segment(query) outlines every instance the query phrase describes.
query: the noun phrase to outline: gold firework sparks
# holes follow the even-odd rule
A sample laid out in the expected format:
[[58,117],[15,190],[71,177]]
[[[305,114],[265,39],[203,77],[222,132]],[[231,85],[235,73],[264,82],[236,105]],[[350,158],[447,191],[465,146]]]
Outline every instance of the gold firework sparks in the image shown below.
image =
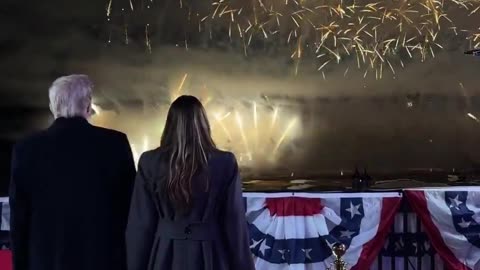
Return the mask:
[[295,118],[291,120],[287,127],[282,134],[280,138],[277,142],[273,151],[273,152],[274,157],[277,153],[280,147],[284,141],[285,139],[289,134],[291,132],[297,121],[297,119]]
[[125,40],[125,44],[128,45],[129,43],[128,30],[128,26],[129,25],[125,24],[124,29]]
[[466,113],[468,114],[466,115],[477,122],[480,122],[478,118],[474,115],[470,113]]
[[145,27],[145,44],[149,53],[153,52],[152,51],[151,43],[150,39],[149,28],[149,24],[146,24]]
[[257,104],[254,100],[253,102],[253,110],[254,128],[254,140],[255,148],[258,148],[258,139],[259,134],[258,129],[258,119]]
[[113,0],[109,0],[108,4],[107,5],[106,12],[106,16],[109,17],[110,17],[112,9],[112,4]]
[[230,142],[232,139],[232,137],[228,129],[223,122],[223,119],[227,118],[230,114],[230,113],[225,114],[227,115],[221,116],[215,113],[215,119],[219,125],[220,126],[227,137]]
[[277,120],[279,111],[278,107],[275,107],[272,115],[272,119],[270,127],[270,130],[274,128],[272,127],[274,127]]
[[[376,69],[377,78],[381,78],[385,64],[395,75],[395,66],[405,67],[399,56],[405,54],[414,61],[425,61],[436,56],[438,50],[442,50],[447,39],[438,38],[445,33],[453,32],[456,36],[469,39],[472,45],[480,46],[480,34],[477,29],[461,29],[455,24],[462,18],[470,16],[480,21],[480,6],[476,1],[452,0],[385,1],[354,3],[346,3],[342,0],[254,0],[248,1],[226,0],[209,0],[210,8],[197,10],[180,0],[180,8],[184,10],[189,22],[196,20],[193,24],[201,32],[205,31],[213,38],[225,33],[232,44],[238,41],[246,57],[250,46],[262,40],[267,42],[279,39],[281,43],[291,49],[291,56],[295,61],[295,74],[300,70],[300,60],[312,55],[311,48],[315,51],[314,55],[319,59],[319,72],[324,73],[325,64],[333,60],[338,64],[351,57],[355,59],[354,64],[360,69]],[[148,25],[146,28],[145,43],[150,53],[151,49]],[[112,0],[108,0],[106,9],[108,19],[112,14]],[[129,0],[130,8],[133,12],[133,0]],[[186,47],[188,38],[184,37]],[[215,31],[224,31],[217,35]]]
[[172,93],[171,98],[171,102],[175,101],[181,94],[183,89],[183,87],[188,76],[188,73],[185,73],[176,90]]
[[244,127],[243,126],[243,122],[239,112],[237,111],[235,111],[235,115],[238,127],[247,155],[250,156],[251,154],[249,147],[248,141],[246,136]]

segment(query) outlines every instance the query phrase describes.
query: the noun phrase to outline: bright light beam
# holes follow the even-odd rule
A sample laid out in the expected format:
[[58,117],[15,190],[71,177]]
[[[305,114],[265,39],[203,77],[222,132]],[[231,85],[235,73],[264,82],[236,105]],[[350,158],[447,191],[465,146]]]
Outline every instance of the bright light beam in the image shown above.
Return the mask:
[[220,126],[224,132],[227,137],[229,141],[232,141],[232,139],[231,135],[229,131],[222,121],[223,119],[227,118],[230,114],[230,112],[223,116],[223,117],[218,114],[215,114],[214,116],[217,122]]
[[251,154],[248,143],[247,138],[245,134],[245,133],[242,120],[240,115],[237,110],[235,113],[235,114],[238,127],[239,127],[240,133],[241,136],[245,147],[246,153],[249,157],[251,160]]
[[183,77],[179,85],[174,93],[172,93],[171,100],[172,103],[179,97],[183,88],[185,82],[188,76],[188,73],[186,73]]
[[295,125],[297,121],[297,119],[295,118],[293,119],[292,119],[287,127],[278,141],[273,151],[273,155],[276,155],[280,147],[287,136],[291,131]]
[[476,121],[478,123],[480,123],[480,120],[474,115],[470,113],[467,113],[467,116],[472,119]]

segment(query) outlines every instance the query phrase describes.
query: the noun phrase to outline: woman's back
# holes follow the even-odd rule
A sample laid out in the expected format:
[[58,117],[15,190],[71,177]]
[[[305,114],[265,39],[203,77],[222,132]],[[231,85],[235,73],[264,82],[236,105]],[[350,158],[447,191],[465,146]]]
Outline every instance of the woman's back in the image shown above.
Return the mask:
[[188,211],[178,207],[170,197],[165,187],[170,175],[169,162],[171,154],[160,148],[155,150],[144,153],[140,159],[127,232],[128,270],[135,270],[170,269],[181,270],[185,269],[206,270],[240,269],[245,270],[254,269],[249,248],[249,242],[241,185],[236,160],[232,153],[217,150],[208,152],[208,166],[206,170],[195,173],[191,180],[191,196]]

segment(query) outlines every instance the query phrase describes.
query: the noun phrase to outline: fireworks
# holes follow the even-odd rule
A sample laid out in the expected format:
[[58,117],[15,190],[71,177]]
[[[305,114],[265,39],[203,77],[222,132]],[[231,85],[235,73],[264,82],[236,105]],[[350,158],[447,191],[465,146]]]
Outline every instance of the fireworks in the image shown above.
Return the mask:
[[[454,21],[447,12],[454,9],[460,10],[470,16],[475,15],[480,8],[480,4],[475,2],[451,0],[446,2],[437,0],[380,2],[360,4],[354,2],[314,0],[308,1],[226,1],[222,0],[211,4],[217,7],[199,23],[220,26],[227,20],[222,16],[226,10],[230,11],[229,23],[237,23],[238,38],[243,38],[244,34],[249,34],[249,43],[256,36],[267,39],[274,35],[279,36],[287,47],[291,45],[292,53],[291,57],[297,59],[295,69],[297,73],[299,60],[306,55],[315,55],[319,62],[318,70],[323,71],[330,62],[339,63],[353,54],[358,69],[374,70],[377,78],[383,78],[384,66],[388,65],[388,70],[395,74],[394,63],[398,66],[404,66],[398,59],[403,50],[409,57],[423,61],[435,57],[435,51],[444,47],[438,42],[438,35],[442,28],[448,30],[455,26]],[[480,38],[478,34],[472,33],[467,37],[477,43]],[[470,34],[468,29],[461,30]],[[316,48],[309,52],[308,48]],[[236,13],[240,9],[242,14]]]
[[[171,6],[172,14],[180,12],[186,16],[183,22],[185,47],[188,51],[187,33],[206,32],[211,39],[228,35],[228,40],[233,44],[239,44],[246,57],[250,50],[256,50],[256,44],[274,42],[281,48],[290,50],[289,55],[294,61],[294,70],[296,75],[303,58],[309,57],[317,60],[317,69],[324,76],[334,63],[351,63],[366,74],[375,74],[377,79],[382,78],[385,71],[389,72],[393,77],[396,73],[395,68],[404,68],[401,55],[422,62],[435,57],[449,39],[446,35],[453,32],[457,38],[464,38],[470,41],[471,46],[476,47],[480,46],[480,28],[476,25],[464,25],[460,22],[462,18],[472,18],[471,22],[480,21],[480,3],[476,1],[454,0],[408,0],[371,2],[350,0],[254,0],[250,1],[238,0],[211,0],[199,5],[194,1],[180,0],[177,6]],[[151,52],[150,26],[145,24],[145,44],[147,51]],[[137,13],[139,9],[134,7],[134,2],[129,0],[124,10],[128,9]],[[108,0],[106,9],[107,19],[112,15],[112,1]],[[128,27],[124,26],[126,37]]]
[[108,5],[107,3],[106,14],[107,18],[110,17],[112,9],[112,1],[114,0],[109,0]]
[[[216,120],[212,126],[212,132],[214,138],[220,147],[234,152],[237,156],[242,165],[250,165],[268,162],[276,162],[282,155],[283,151],[287,146],[291,146],[292,139],[296,137],[300,131],[298,118],[290,113],[284,115],[280,113],[278,108],[272,111],[269,108],[256,106],[257,101],[251,101],[254,113],[249,112],[249,108],[243,108],[238,104],[233,108],[234,113],[229,112],[222,117],[219,113],[214,113]],[[222,110],[222,106],[213,106],[212,110]],[[235,119],[229,120],[233,113]],[[270,123],[270,128],[263,128],[269,125]],[[211,110],[207,109],[208,113]]]
[[[253,39],[257,40],[279,38],[284,46],[291,49],[291,58],[295,60],[295,73],[296,75],[301,58],[314,55],[318,62],[318,69],[323,75],[329,64],[353,59],[358,69],[365,69],[365,75],[372,69],[377,79],[382,79],[385,69],[395,75],[395,67],[405,67],[399,56],[404,53],[411,59],[423,62],[436,56],[436,51],[443,49],[441,34],[454,30],[458,36],[456,20],[466,16],[478,16],[480,5],[477,1],[441,0],[417,0],[383,1],[359,4],[354,1],[334,0],[330,1],[320,0],[299,1],[279,0],[236,1],[220,0],[211,2],[212,8],[209,14],[200,15],[199,28],[205,31],[213,31],[210,27],[215,24],[215,29],[231,29],[231,25],[236,25],[237,32],[228,31],[230,40],[237,38],[243,40],[247,36],[247,48]],[[480,45],[480,34],[470,29],[460,29],[467,39],[472,40],[475,46]]]
[[287,127],[276,144],[274,149],[273,152],[274,157],[277,153],[280,147],[284,141],[285,139],[290,133],[294,127],[297,121],[296,119],[293,119],[288,125]]
[[149,29],[150,25],[148,24],[146,24],[145,27],[145,44],[147,49],[150,54],[152,51],[150,36]]
[[93,103],[91,105],[91,109],[93,110],[94,114],[100,114],[101,112],[101,108],[97,105]]
[[186,80],[188,76],[187,72],[183,77],[180,83],[177,88],[171,95],[171,102],[175,101],[181,94],[182,91]]
[[[204,85],[200,87],[190,86],[190,78],[189,74],[184,74],[171,89],[171,99],[161,106],[152,107],[144,110],[141,116],[132,111],[126,113],[134,115],[131,122],[123,117],[116,120],[117,115],[101,110],[99,106],[94,106],[96,113],[92,119],[95,124],[106,127],[119,129],[127,133],[132,143],[131,147],[134,158],[137,162],[142,152],[158,147],[169,104],[181,94],[198,94],[197,89],[204,96],[202,100],[210,120],[212,135],[219,148],[234,152],[242,166],[251,166],[263,164],[275,164],[283,155],[286,148],[292,146],[292,140],[298,136],[301,130],[298,116],[296,112],[284,110],[270,103],[267,97],[255,99],[244,99],[240,101],[235,99],[218,99],[210,93],[203,93],[208,90]],[[122,126],[111,126],[116,122],[120,122]],[[141,124],[145,125],[146,129],[141,129]],[[122,108],[122,111],[128,111],[128,108]]]
[[467,113],[467,116],[472,119],[476,121],[476,122],[480,122],[478,118],[474,115],[470,113]]

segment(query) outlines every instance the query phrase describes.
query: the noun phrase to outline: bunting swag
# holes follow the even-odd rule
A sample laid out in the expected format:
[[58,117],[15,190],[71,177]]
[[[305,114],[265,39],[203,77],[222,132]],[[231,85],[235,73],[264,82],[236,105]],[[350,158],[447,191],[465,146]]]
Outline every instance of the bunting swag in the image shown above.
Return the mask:
[[[10,221],[9,223],[10,217],[10,209],[9,205],[8,198],[4,198],[0,197],[0,232],[3,232],[8,233],[10,230]],[[0,249],[1,247],[1,242],[0,243]]]
[[8,249],[10,245],[9,244],[10,237],[9,236],[10,225],[9,222],[10,214],[10,210],[8,200],[8,198],[4,198],[0,197],[0,270],[12,270],[11,259],[11,254]]
[[441,257],[448,269],[463,270],[475,270],[480,269],[480,188],[476,187],[456,187],[454,188],[424,189],[420,190],[414,189],[405,191],[410,204],[422,222],[433,246]]
[[393,192],[385,193],[351,193],[319,194],[269,194],[249,193],[243,194],[246,198],[247,217],[251,240],[251,250],[255,257],[256,270],[310,269],[321,270],[330,267],[334,259],[330,247],[337,242],[345,244],[347,251],[344,257],[350,270],[361,270],[368,269],[375,259],[383,245],[401,201],[401,193]]

